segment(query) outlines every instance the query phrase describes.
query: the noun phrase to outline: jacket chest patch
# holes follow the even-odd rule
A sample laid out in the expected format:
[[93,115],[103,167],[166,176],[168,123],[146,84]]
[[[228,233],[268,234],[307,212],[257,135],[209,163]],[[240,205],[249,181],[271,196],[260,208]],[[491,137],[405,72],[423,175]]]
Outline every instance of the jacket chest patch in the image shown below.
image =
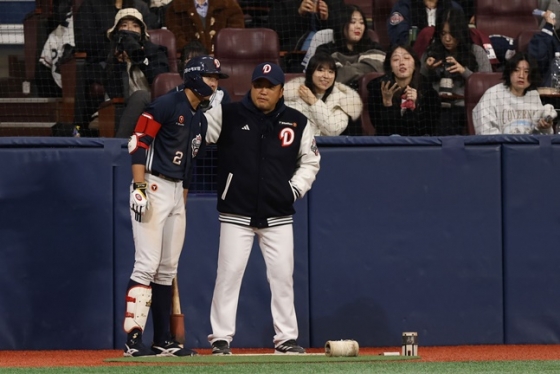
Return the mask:
[[291,145],[294,141],[295,137],[295,133],[293,129],[291,128],[283,128],[279,133],[279,138],[281,142],[281,146],[283,147],[287,147]]

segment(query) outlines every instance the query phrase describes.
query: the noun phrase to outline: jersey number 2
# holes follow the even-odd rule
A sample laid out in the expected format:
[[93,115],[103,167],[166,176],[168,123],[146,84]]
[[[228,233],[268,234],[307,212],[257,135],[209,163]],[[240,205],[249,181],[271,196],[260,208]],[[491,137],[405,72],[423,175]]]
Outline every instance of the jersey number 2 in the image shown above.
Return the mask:
[[174,158],[173,159],[173,163],[179,165],[181,165],[181,161],[183,157],[183,152],[179,151],[177,151]]

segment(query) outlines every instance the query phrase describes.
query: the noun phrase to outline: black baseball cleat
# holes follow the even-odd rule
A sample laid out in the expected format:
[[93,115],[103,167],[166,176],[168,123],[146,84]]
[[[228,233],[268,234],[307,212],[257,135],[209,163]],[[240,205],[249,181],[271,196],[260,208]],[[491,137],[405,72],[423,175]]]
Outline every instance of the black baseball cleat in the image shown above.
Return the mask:
[[199,354],[196,351],[185,348],[176,341],[170,340],[172,341],[166,341],[161,344],[153,344],[151,348],[156,356],[165,357],[176,357],[195,356]]
[[305,349],[298,345],[296,341],[292,339],[284,342],[275,347],[275,354],[286,354],[290,355],[305,354]]
[[133,357],[152,356],[156,354],[153,351],[142,343],[142,341],[138,340],[130,339],[125,345],[123,357]]
[[230,355],[232,354],[231,350],[227,341],[223,340],[218,340],[213,343],[212,344],[212,354],[215,355]]

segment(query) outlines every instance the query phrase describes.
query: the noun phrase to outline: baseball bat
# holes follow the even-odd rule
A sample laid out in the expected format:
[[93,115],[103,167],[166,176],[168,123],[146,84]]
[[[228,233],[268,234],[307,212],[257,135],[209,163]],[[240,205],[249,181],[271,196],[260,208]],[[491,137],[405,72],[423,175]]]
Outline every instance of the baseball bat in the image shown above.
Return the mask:
[[172,282],[172,313],[170,317],[170,327],[172,336],[174,336],[176,341],[181,344],[184,344],[185,340],[184,314],[181,313],[180,297],[179,292],[177,277],[175,277]]

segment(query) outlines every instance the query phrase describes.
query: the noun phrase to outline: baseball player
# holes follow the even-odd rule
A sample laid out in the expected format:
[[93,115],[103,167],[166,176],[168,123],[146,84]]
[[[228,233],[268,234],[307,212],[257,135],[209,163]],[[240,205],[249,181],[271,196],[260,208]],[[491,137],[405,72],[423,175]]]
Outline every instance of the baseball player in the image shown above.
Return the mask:
[[[128,334],[123,356],[183,356],[196,355],[196,352],[180,346],[171,335],[169,326],[172,297],[172,281],[176,274],[185,234],[186,222],[185,204],[194,160],[203,149],[207,126],[202,110],[208,103],[220,79],[228,77],[220,71],[219,61],[209,56],[200,56],[189,61],[184,70],[184,90],[166,94],[149,104],[138,120],[134,133],[129,140],[128,149],[131,155],[133,180],[130,197],[132,224],[135,247],[135,263],[126,294],[126,312],[124,320],[124,330]],[[153,314],[154,338],[151,348],[146,347],[141,340],[150,308]]]
[[256,67],[252,76],[252,89],[241,101],[217,106],[204,113],[208,121],[207,143],[217,143],[218,153],[218,169],[217,174],[220,229],[219,255],[216,281],[211,309],[212,334],[208,337],[215,355],[231,354],[230,344],[234,336],[238,300],[242,279],[256,234],[267,268],[267,276],[271,291],[271,307],[275,333],[274,339],[275,353],[296,354],[306,353],[297,343],[298,329],[294,303],[293,279],[294,259],[293,229],[292,225],[294,212],[293,203],[310,189],[319,169],[320,156],[315,141],[312,128],[304,115],[284,104],[283,95],[284,74],[280,66],[270,63],[263,63]]

